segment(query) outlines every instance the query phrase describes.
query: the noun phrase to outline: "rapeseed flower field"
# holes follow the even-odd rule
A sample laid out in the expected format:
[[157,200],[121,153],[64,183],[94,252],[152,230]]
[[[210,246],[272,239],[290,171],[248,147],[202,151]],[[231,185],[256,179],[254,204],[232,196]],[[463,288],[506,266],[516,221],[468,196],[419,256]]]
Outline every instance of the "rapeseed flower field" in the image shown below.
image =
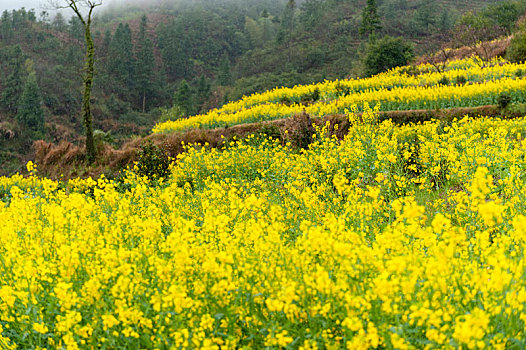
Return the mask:
[[122,181],[82,179],[59,182],[40,177],[33,163],[27,164],[31,175],[0,178],[0,346],[5,349],[479,349],[525,349],[526,289],[524,258],[526,243],[526,119],[471,119],[396,126],[390,121],[376,122],[376,112],[365,106],[363,116],[347,111],[352,127],[342,141],[331,135],[327,127],[318,129],[313,144],[300,152],[274,139],[253,136],[231,142],[223,151],[190,144],[172,165],[170,178],[153,181],[129,171]]
[[493,104],[497,104],[498,97],[504,93],[515,103],[525,103],[526,98],[523,92],[526,88],[526,80],[522,78],[526,72],[526,63],[512,63],[499,59],[484,63],[477,58],[472,58],[448,62],[442,72],[438,72],[433,66],[426,64],[414,67],[400,67],[370,78],[329,81],[308,85],[302,85],[291,88],[278,88],[259,94],[251,95],[204,114],[161,123],[155,126],[153,133],[165,133],[198,128],[211,128],[286,118],[304,112],[319,117],[342,113],[354,105],[362,106],[365,102],[371,105],[381,104],[381,111],[426,109],[430,110],[457,107],[472,107]]

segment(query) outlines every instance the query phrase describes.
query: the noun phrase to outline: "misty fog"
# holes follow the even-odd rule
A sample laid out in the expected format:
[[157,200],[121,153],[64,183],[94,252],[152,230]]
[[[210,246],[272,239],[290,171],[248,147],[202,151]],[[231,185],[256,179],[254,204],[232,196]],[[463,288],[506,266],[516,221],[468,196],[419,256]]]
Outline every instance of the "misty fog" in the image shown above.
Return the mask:
[[[34,9],[37,16],[41,11],[49,9],[49,6],[47,0],[0,0],[0,12],[7,10],[19,9],[23,7],[27,10]],[[139,0],[135,1],[123,0],[103,0],[103,7],[109,8],[113,5],[120,5],[126,3],[142,3],[146,2],[153,3],[162,3],[167,1],[163,0]]]
[[[109,10],[113,7],[125,5],[132,5],[141,7],[144,6],[157,6],[176,7],[182,5],[188,5],[198,3],[200,1],[192,0],[103,0],[103,6],[100,8]],[[44,10],[50,12],[50,8],[48,0],[0,0],[0,13],[7,10],[19,9],[23,7],[27,10],[34,9],[37,16]],[[243,4],[243,0],[200,0],[201,2],[220,3],[232,3]],[[284,5],[287,0],[275,0],[275,2]],[[296,2],[299,6],[304,0],[300,0]],[[97,13],[101,13],[98,10]]]

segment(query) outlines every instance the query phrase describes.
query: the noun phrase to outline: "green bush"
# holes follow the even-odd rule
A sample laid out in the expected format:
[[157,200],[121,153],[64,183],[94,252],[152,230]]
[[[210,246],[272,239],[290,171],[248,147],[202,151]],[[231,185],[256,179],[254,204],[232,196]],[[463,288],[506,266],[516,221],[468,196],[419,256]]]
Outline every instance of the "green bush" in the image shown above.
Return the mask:
[[450,83],[450,81],[448,77],[447,76],[443,76],[438,80],[438,84],[443,85],[449,85]]
[[393,38],[395,37],[386,36],[377,41],[370,42],[367,47],[364,59],[364,72],[366,76],[369,76],[384,72],[396,67],[407,65],[414,56],[412,43],[407,41],[401,37]]
[[137,163],[137,174],[141,176],[145,176],[151,179],[167,178],[170,174],[170,159],[164,150],[150,141],[149,141],[141,146]]
[[512,99],[510,95],[506,92],[502,92],[497,98],[497,103],[500,109],[504,109],[511,103]]
[[465,85],[467,82],[467,78],[465,76],[461,75],[459,76],[457,76],[455,80],[455,84],[458,85]]
[[526,61],[526,32],[517,32],[513,37],[510,42],[510,44],[506,52],[506,57],[509,61],[514,62],[522,62]]

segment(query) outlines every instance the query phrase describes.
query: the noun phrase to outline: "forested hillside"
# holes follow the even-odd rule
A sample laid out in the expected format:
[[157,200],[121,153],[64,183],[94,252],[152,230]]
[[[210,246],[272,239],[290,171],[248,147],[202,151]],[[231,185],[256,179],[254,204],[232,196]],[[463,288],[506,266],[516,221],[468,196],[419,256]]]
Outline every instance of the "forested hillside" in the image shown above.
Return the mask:
[[[404,59],[409,59],[415,55],[436,50],[444,41],[461,43],[461,39],[452,34],[468,10],[478,10],[476,17],[500,29],[493,34],[508,34],[524,9],[524,3],[515,1],[489,1],[321,0],[290,1],[284,0],[205,0],[186,2],[175,1],[167,4],[118,6],[97,13],[93,29],[96,45],[96,72],[92,103],[97,143],[117,143],[126,138],[147,133],[153,125],[168,115],[179,117],[197,114],[252,93],[263,91],[276,86],[289,86],[351,76],[361,76],[376,73],[375,61],[366,59],[377,50],[370,37],[404,37],[398,41],[384,41],[405,48]],[[78,19],[61,14],[37,13],[33,10],[21,9],[1,14],[0,21],[0,168],[3,174],[16,171],[31,149],[33,140],[42,139],[56,143],[62,140],[80,142],[84,131],[80,115],[82,77],[84,62],[84,42],[82,26]],[[451,36],[436,35],[453,29]]]

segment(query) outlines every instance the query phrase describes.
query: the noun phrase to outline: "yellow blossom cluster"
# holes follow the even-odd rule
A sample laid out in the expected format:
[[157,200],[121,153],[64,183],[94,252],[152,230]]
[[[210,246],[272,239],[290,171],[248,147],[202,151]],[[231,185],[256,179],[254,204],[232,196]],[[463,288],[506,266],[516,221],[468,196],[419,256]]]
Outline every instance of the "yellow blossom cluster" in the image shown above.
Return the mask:
[[[276,140],[253,137],[233,141],[223,150],[210,150],[190,144],[172,166],[172,175],[158,186],[130,171],[122,180],[93,179],[56,182],[40,177],[34,165],[29,163],[30,177],[0,178],[0,347],[11,349],[496,349],[523,348],[526,343],[526,285],[524,259],[526,244],[526,120],[474,119],[396,126],[389,121],[378,123],[372,110],[366,108],[367,117],[355,123],[344,140],[339,140],[325,128],[318,129],[314,143],[299,152]],[[349,118],[356,118],[351,107]]]
[[471,107],[497,103],[498,97],[503,93],[508,93],[514,102],[526,102],[523,92],[526,87],[526,80],[521,78],[526,70],[526,63],[510,63],[500,59],[481,65],[477,57],[447,63],[443,72],[438,72],[433,66],[426,64],[415,67],[401,67],[369,78],[328,81],[315,84],[296,86],[292,88],[276,88],[260,94],[255,94],[227,104],[220,108],[212,110],[204,114],[158,124],[153,130],[154,133],[170,132],[198,128],[206,128],[286,118],[304,111],[312,115],[320,117],[340,113],[354,104],[362,105],[365,101],[371,105],[380,104],[383,111],[464,107]]

